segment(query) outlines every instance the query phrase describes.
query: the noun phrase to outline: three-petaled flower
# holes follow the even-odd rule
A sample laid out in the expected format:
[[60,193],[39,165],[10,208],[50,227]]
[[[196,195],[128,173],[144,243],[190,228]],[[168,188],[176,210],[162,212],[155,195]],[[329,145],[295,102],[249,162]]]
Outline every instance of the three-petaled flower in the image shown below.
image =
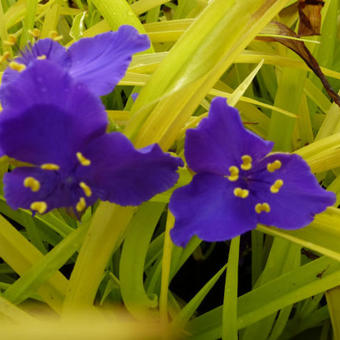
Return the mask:
[[127,25],[122,25],[117,32],[107,32],[96,36],[92,38],[83,38],[76,42],[67,50],[57,42],[48,38],[40,40],[22,52],[22,55],[11,62],[3,75],[0,90],[0,97],[2,100],[2,105],[6,106],[6,101],[1,94],[4,88],[18,77],[20,72],[24,70],[31,65],[38,59],[45,59],[57,64],[65,70],[78,82],[84,83],[92,93],[101,96],[109,93],[124,75],[131,60],[133,54],[149,48],[150,44],[147,35],[141,35],[134,27]]
[[185,156],[189,167],[196,172],[191,183],[176,190],[170,200],[170,208],[176,219],[175,225],[171,232],[171,237],[175,244],[183,247],[194,234],[206,241],[220,241],[230,239],[256,227],[257,223],[288,229],[294,229],[304,227],[312,221],[316,213],[320,213],[335,202],[335,195],[321,188],[306,162],[297,154],[275,153],[270,154],[274,143],[262,139],[244,128],[237,110],[227,105],[225,98],[215,98],[212,102],[208,117],[202,120],[198,127],[187,131],[185,145]]
[[178,178],[176,171],[183,162],[179,159],[164,153],[156,143],[137,151],[125,136],[118,132],[106,133],[107,121],[106,113],[100,99],[90,91],[83,82],[78,82],[64,69],[49,60],[35,60],[28,68],[3,88],[2,96],[6,103],[5,107],[0,116],[0,145],[5,154],[30,165],[16,168],[4,176],[4,191],[8,204],[15,209],[20,207],[43,213],[55,208],[64,207],[73,207],[77,212],[81,212],[89,205],[93,204],[97,199],[106,200],[122,205],[138,205],[158,193],[166,190],[175,184]]

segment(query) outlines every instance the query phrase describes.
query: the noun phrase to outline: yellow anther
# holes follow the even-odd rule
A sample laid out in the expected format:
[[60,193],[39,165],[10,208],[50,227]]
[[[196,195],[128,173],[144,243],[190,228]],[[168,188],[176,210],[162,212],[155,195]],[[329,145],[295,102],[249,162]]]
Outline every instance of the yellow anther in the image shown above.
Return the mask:
[[280,160],[276,160],[272,163],[268,163],[267,165],[267,169],[269,172],[273,172],[280,169],[282,165],[281,161]]
[[58,34],[58,32],[56,31],[52,31],[48,33],[50,34],[49,35],[51,39],[55,41],[59,41],[59,40],[63,39],[63,36]]
[[41,214],[43,214],[47,209],[47,203],[43,201],[35,201],[37,202],[33,202],[30,206],[30,209],[38,212]]
[[26,177],[24,180],[23,185],[28,188],[29,188],[34,192],[35,192],[39,191],[40,187],[40,182],[34,178],[32,177]]
[[16,44],[17,40],[16,36],[12,34],[11,33],[8,37],[8,40],[3,41],[3,44],[10,46],[14,46]]
[[236,197],[245,198],[247,198],[249,195],[249,190],[245,189],[243,189],[238,187],[236,188],[235,188],[233,192]]
[[249,155],[243,155],[242,158],[243,163],[241,165],[241,169],[244,170],[250,170],[252,167],[252,157]]
[[268,203],[264,202],[265,203],[258,203],[255,205],[255,209],[256,213],[260,214],[261,212],[265,212],[269,213],[271,210],[270,205]]
[[0,57],[0,64],[7,61],[10,57],[10,53],[7,51],[1,56]]
[[46,55],[41,55],[36,58],[39,60],[45,60],[47,58]]
[[41,31],[39,29],[35,28],[32,30],[27,31],[30,33],[28,34],[30,34],[35,38],[39,38],[39,37],[41,33]]
[[233,166],[229,167],[229,169],[230,175],[226,177],[229,179],[229,180],[233,182],[238,180],[239,176],[239,170],[236,166]]
[[14,61],[13,61],[9,63],[9,67],[14,70],[20,72],[26,69],[26,65],[18,63]]
[[91,163],[91,161],[89,159],[85,158],[81,152],[77,152],[76,155],[81,165],[85,166],[89,166]]
[[51,163],[46,163],[41,165],[41,169],[46,170],[59,170],[60,168],[57,164]]
[[88,197],[92,196],[92,191],[90,187],[84,182],[80,182],[79,185],[83,190],[85,195]]
[[279,179],[277,180],[276,180],[272,186],[270,188],[271,193],[278,193],[280,189],[283,185],[284,184],[283,180]]
[[83,211],[86,207],[86,202],[84,198],[85,197],[81,197],[76,206],[76,210],[79,212]]

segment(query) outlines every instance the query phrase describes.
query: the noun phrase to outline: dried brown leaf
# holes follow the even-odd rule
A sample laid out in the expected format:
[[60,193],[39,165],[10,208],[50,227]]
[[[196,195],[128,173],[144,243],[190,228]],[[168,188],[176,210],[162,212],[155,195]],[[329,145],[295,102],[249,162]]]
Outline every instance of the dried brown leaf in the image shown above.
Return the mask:
[[303,36],[320,35],[321,19],[321,10],[324,5],[324,1],[318,0],[298,0],[298,8],[300,20],[298,31],[298,36]]
[[[336,92],[332,89],[327,79],[321,70],[319,65],[317,61],[313,56],[306,46],[303,41],[294,39],[293,38],[299,39],[299,36],[292,30],[283,24],[278,22],[271,22],[264,31],[267,32],[271,32],[271,34],[279,35],[282,37],[263,37],[259,36],[255,39],[267,41],[278,42],[282,44],[293,51],[301,57],[307,65],[315,74],[321,81],[324,87],[328,94],[334,101],[340,107],[340,98]],[[290,37],[286,39],[284,36]]]

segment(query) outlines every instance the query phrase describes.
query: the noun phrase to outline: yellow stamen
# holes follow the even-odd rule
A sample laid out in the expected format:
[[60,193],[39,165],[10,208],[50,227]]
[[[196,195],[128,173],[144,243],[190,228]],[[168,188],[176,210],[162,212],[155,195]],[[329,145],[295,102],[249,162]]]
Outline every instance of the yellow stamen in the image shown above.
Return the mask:
[[90,187],[84,182],[80,182],[79,184],[82,189],[83,189],[84,193],[87,197],[90,197],[92,195],[92,191]]
[[41,169],[46,170],[59,170],[60,168],[57,164],[51,163],[46,163],[41,165]]
[[236,166],[233,166],[229,167],[230,176],[227,176],[228,179],[233,182],[238,180],[239,176],[239,170]]
[[276,180],[272,186],[270,188],[271,193],[278,193],[280,189],[283,185],[284,184],[283,180],[279,179],[277,180]]
[[243,189],[238,187],[236,188],[235,188],[233,192],[236,197],[245,198],[247,198],[249,195],[249,190],[245,189]]
[[267,169],[269,172],[273,172],[280,169],[282,165],[281,161],[280,160],[276,160],[272,163],[268,163],[267,165]]
[[8,40],[3,41],[3,45],[4,44],[8,46],[14,46],[16,44],[17,40],[16,36],[12,34],[11,33],[8,37]]
[[0,58],[0,64],[7,61],[10,57],[10,54],[7,50]]
[[85,158],[81,152],[77,152],[76,155],[81,165],[85,166],[89,166],[91,163],[91,161],[89,159]]
[[35,38],[39,38],[39,37],[41,33],[41,31],[39,29],[35,28],[32,30],[27,31],[30,33],[28,34],[30,34]]
[[34,178],[32,177],[26,177],[24,180],[23,185],[28,188],[29,188],[34,192],[35,192],[39,191],[40,187],[40,182]]
[[47,58],[46,55],[41,55],[36,58],[39,60],[45,60]]
[[56,31],[52,31],[48,33],[50,34],[49,35],[51,39],[55,41],[59,41],[59,40],[63,39],[63,36],[58,34],[58,32]]
[[30,206],[30,209],[38,212],[41,214],[43,214],[47,209],[47,203],[43,201],[35,201],[37,202],[33,202]]
[[76,210],[79,212],[83,211],[86,207],[86,202],[84,198],[85,197],[81,197],[76,206]]
[[258,203],[255,205],[255,209],[256,213],[260,214],[261,212],[265,212],[269,213],[271,210],[270,205],[268,203],[264,202],[265,203]]
[[14,61],[13,61],[9,63],[9,67],[14,70],[20,72],[21,72],[26,69],[26,65],[18,63]]
[[250,170],[252,167],[252,157],[249,155],[243,155],[242,158],[243,163],[241,165],[241,169],[244,170]]

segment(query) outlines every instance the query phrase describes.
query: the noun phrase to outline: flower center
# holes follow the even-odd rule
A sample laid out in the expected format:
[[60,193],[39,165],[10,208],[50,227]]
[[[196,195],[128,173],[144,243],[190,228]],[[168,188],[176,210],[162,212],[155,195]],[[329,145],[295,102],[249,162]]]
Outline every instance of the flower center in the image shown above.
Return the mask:
[[[275,180],[275,182],[271,185],[260,176],[265,176],[265,172],[263,172],[263,169],[256,171],[256,169],[250,173],[243,173],[239,170],[248,171],[253,168],[253,158],[249,155],[243,155],[241,158],[242,162],[239,167],[234,165],[229,167],[229,175],[225,176],[229,181],[233,182],[237,182],[238,186],[234,188],[233,192],[233,196],[244,199],[249,197],[251,191],[247,188],[251,182],[256,182],[261,183],[265,186],[268,185],[270,190],[270,194],[278,194],[285,182],[280,178]],[[272,210],[268,202],[260,202],[255,204],[254,209],[257,214],[261,214],[263,212],[268,213]],[[266,170],[271,173],[272,173],[282,168],[282,164],[280,160],[275,160],[271,163],[267,163]]]

